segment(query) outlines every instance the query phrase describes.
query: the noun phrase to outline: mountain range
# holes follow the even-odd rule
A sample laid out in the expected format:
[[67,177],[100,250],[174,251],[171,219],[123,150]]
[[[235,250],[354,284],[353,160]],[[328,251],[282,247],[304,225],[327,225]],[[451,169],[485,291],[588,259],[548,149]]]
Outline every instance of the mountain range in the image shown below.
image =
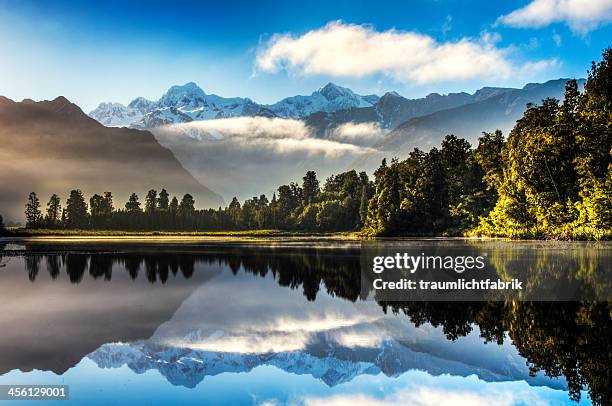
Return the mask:
[[383,157],[404,159],[414,148],[428,149],[438,145],[444,136],[451,133],[467,139],[474,145],[482,132],[501,129],[506,135],[523,113],[528,103],[539,103],[546,97],[562,98],[567,78],[528,84],[521,89],[485,87],[473,93],[430,94],[424,98],[408,99],[393,91],[381,95],[360,95],[347,88],[330,83],[306,96],[293,96],[269,105],[259,104],[248,98],[236,97],[228,98],[206,93],[193,82],[180,86],[173,86],[155,102],[138,96],[126,106],[118,103],[102,103],[90,114],[100,125],[63,97],[37,103],[27,99],[19,104],[6,98],[0,99],[0,140],[3,144],[0,180],[5,186],[0,205],[7,220],[22,218],[23,202],[30,191],[37,191],[44,198],[51,193],[63,193],[80,186],[87,195],[112,190],[122,202],[132,190],[141,194],[150,188],[166,187],[171,193],[193,193],[199,207],[215,207],[234,196],[242,200],[263,193],[271,195],[278,185],[301,178],[307,170],[316,169],[320,179],[347,169],[373,171]]
[[55,193],[64,198],[71,189],[81,188],[87,198],[95,193],[101,194],[106,191],[112,191],[115,197],[115,206],[121,207],[131,192],[137,192],[141,197],[151,188],[165,187],[172,194],[192,193],[199,205],[214,207],[223,204],[222,198],[200,183],[183,167],[170,150],[161,146],[150,132],[124,128],[109,128],[88,117],[80,108],[63,97],[48,101],[35,102],[31,100],[16,102],[0,96],[0,183],[2,187],[0,206],[5,219],[19,219],[23,217],[23,206],[29,193],[35,191],[40,197],[43,207],[51,193]]
[[[558,79],[548,81],[544,83],[531,83],[526,85],[521,89],[506,89],[502,92],[498,91],[487,92],[490,96],[480,100],[409,119],[397,126],[384,137],[371,147],[376,151],[359,157],[351,166],[356,168],[371,169],[375,168],[383,157],[389,158],[395,156],[403,159],[415,148],[426,150],[439,145],[444,137],[448,134],[453,134],[469,141],[472,145],[476,145],[483,132],[493,132],[500,128],[506,137],[516,122],[523,114],[528,104],[540,104],[543,99],[550,98],[563,99],[565,86],[569,79]],[[578,79],[579,90],[584,88],[585,79]]]
[[193,121],[235,117],[276,117],[300,119],[316,112],[331,112],[343,109],[371,107],[378,101],[378,95],[361,96],[346,88],[330,83],[307,96],[300,95],[286,98],[271,105],[261,105],[248,98],[235,97],[228,98],[206,93],[192,81],[182,86],[172,86],[158,101],[151,101],[141,97],[135,99],[126,106],[119,103],[102,103],[88,114],[106,126],[126,126],[136,128],[152,128],[167,124],[182,123]]

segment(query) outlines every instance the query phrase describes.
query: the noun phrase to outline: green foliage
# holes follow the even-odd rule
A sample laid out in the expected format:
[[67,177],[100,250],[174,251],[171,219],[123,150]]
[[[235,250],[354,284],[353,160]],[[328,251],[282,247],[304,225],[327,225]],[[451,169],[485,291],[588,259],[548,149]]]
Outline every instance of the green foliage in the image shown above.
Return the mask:
[[[110,192],[90,198],[91,215],[79,189],[72,191],[59,222],[64,228],[192,230],[233,230],[274,229],[319,231],[323,232],[363,230],[368,235],[483,235],[516,238],[591,239],[611,238],[612,229],[612,49],[605,49],[601,63],[593,64],[582,95],[575,81],[568,81],[563,104],[554,99],[545,99],[540,106],[530,104],[505,141],[500,130],[483,134],[474,150],[467,141],[451,134],[445,137],[440,147],[426,152],[416,149],[404,160],[393,159],[389,166],[385,159],[374,174],[374,182],[370,181],[366,173],[353,170],[330,176],[322,187],[314,171],[308,171],[302,179],[302,187],[295,182],[279,186],[269,202],[265,194],[248,199],[242,205],[235,197],[226,208],[196,210],[194,197],[186,193],[180,201],[174,196],[170,202],[165,188],[158,194],[154,188],[147,193],[144,213],[137,194],[131,195],[123,210],[114,210]],[[39,200],[32,192],[26,205],[27,227],[34,228],[42,226]],[[47,208],[47,226],[56,226],[60,211],[59,198],[53,194]]]
[[611,76],[612,51],[608,49],[603,52],[603,60],[598,64],[593,64],[583,94],[578,93],[576,81],[568,81],[563,104],[551,99],[544,100],[541,106],[529,106],[523,117],[518,121],[502,151],[504,164],[498,192],[500,197],[493,211],[481,223],[474,233],[479,234],[513,237],[568,239],[581,238],[605,238],[612,230],[612,118]]

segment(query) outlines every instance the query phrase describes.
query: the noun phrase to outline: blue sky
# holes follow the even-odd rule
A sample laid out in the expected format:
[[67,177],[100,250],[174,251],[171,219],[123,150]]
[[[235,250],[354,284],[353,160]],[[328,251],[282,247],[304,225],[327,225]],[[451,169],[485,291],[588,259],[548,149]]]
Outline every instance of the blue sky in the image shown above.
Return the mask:
[[14,99],[48,99],[62,94],[89,111],[101,101],[128,102],[138,95],[156,100],[170,85],[196,81],[206,92],[227,96],[245,96],[265,104],[293,94],[307,94],[329,81],[349,87],[360,93],[380,93],[393,89],[407,97],[420,97],[430,92],[473,91],[482,86],[521,86],[528,82],[563,77],[585,76],[590,61],[598,58],[603,48],[610,45],[612,12],[611,0],[590,0],[576,8],[574,0],[528,0],[512,2],[442,0],[396,1],[311,1],[307,3],[259,1],[173,3],[165,2],[136,2],[10,1],[0,0],[0,93]]

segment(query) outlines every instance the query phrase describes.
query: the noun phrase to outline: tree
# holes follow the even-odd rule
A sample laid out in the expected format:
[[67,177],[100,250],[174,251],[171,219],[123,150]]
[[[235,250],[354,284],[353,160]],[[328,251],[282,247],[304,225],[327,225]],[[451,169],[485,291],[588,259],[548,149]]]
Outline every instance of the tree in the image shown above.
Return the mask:
[[5,230],[5,226],[4,224],[2,215],[0,213],[0,234]]
[[163,187],[159,194],[159,196],[157,202],[157,208],[161,211],[167,211],[169,208],[169,194]]
[[79,229],[85,228],[88,224],[88,214],[87,212],[88,208],[81,190],[77,189],[71,191],[66,203],[66,222],[65,226],[68,228]]
[[316,176],[315,171],[308,171],[303,178],[302,191],[303,189],[303,205],[306,206],[309,204],[314,203],[320,191],[319,182]]
[[178,199],[174,196],[171,201],[170,205],[169,206],[169,211],[174,214],[177,214],[178,212],[179,204]]
[[178,211],[181,216],[191,216],[195,211],[195,201],[192,196],[193,195],[188,194],[185,194],[181,200],[180,205],[179,203]]
[[128,213],[142,213],[141,204],[139,201],[139,197],[136,193],[132,193],[129,198],[128,202],[125,204],[125,208]]
[[40,208],[40,203],[38,198],[35,192],[31,192],[28,197],[25,207],[26,225],[27,228],[34,228],[39,227],[42,216]]
[[108,219],[110,217],[114,210],[113,200],[112,193],[110,192],[104,192],[104,197],[102,203],[102,212],[104,216]]
[[147,214],[151,214],[155,212],[157,205],[157,192],[154,188],[148,191],[148,192],[145,199],[145,211]]
[[48,227],[54,228],[60,225],[62,209],[60,203],[60,198],[56,194],[52,194],[47,204],[46,215],[45,221]]
[[104,214],[105,216],[104,207],[104,199],[101,195],[95,194],[90,198],[90,205],[91,223],[94,228],[100,227],[104,222]]
[[364,225],[367,219],[368,207],[368,192],[367,187],[363,187],[360,200],[359,215],[360,222],[360,226]]

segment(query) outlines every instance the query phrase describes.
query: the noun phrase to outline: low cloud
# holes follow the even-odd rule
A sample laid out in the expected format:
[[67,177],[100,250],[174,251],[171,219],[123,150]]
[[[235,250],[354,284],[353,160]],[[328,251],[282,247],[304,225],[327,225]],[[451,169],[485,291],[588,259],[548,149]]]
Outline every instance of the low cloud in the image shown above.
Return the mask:
[[[497,47],[498,35],[486,33],[479,38],[465,38],[455,41],[439,42],[430,36],[414,32],[406,32],[393,29],[381,32],[364,25],[348,24],[341,21],[335,21],[299,36],[288,34],[277,34],[259,48],[255,63],[256,70],[269,73],[276,73],[283,70],[302,75],[328,75],[342,77],[360,77],[376,74],[382,74],[401,82],[422,84],[479,78],[504,79],[509,78],[519,73],[532,75],[538,73],[544,61],[535,61],[528,65],[514,62],[511,58],[511,50]],[[528,72],[526,68],[537,69]]]
[[279,185],[302,179],[307,170],[316,170],[320,180],[332,174],[344,171],[357,158],[374,150],[368,146],[373,144],[366,140],[368,129],[372,130],[372,137],[379,133],[374,127],[345,127],[319,138],[302,121],[288,119],[257,117],[232,118],[200,121],[159,127],[152,130],[157,140],[164,146],[170,149],[183,165],[201,182],[221,194],[229,201],[235,195],[241,200],[264,193],[270,196]]
[[183,134],[195,140],[239,144],[254,148],[258,147],[265,148],[268,152],[272,151],[285,154],[301,153],[312,154],[321,154],[331,157],[335,157],[349,153],[356,154],[369,152],[369,150],[351,142],[351,137],[340,137],[336,140],[316,138],[302,121],[289,119],[258,117],[237,117],[224,119],[197,121],[164,127],[161,131],[166,133]]
[[612,21],[612,0],[534,0],[527,5],[499,18],[498,22],[509,26],[521,28],[539,28],[547,26],[554,23],[564,23],[568,25],[572,31],[576,32],[583,35],[596,28]]
[[355,145],[366,146],[370,146],[374,144],[382,138],[388,133],[388,130],[382,129],[377,122],[369,122],[365,123],[346,123],[339,126],[332,131],[329,138],[336,141],[349,143]]

